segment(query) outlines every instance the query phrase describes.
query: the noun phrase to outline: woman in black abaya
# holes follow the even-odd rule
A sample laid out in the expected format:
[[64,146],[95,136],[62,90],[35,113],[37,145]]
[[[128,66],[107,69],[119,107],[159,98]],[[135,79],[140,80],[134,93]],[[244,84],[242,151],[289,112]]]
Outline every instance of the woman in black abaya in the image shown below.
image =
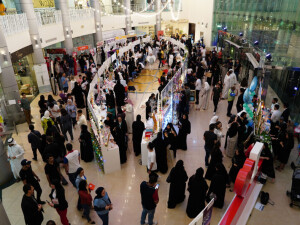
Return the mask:
[[263,160],[261,167],[261,171],[264,175],[265,174],[272,179],[272,182],[274,182],[275,178],[275,173],[274,169],[273,156],[271,152],[267,143],[264,143],[264,145],[263,149],[261,153],[260,159],[264,159]]
[[171,145],[170,149],[173,150],[174,158],[176,158],[177,144],[177,133],[174,128],[172,123],[168,123],[164,131],[164,140],[165,140],[167,145],[169,144]]
[[180,120],[179,130],[178,139],[178,148],[183,150],[187,150],[187,135],[190,134],[191,130],[191,124],[189,120],[188,119],[188,115],[186,114],[184,114]]
[[123,85],[121,84],[119,80],[118,80],[115,86],[114,87],[114,92],[116,96],[116,100],[117,106],[122,106],[126,103],[124,103],[125,95],[125,89]]
[[[232,165],[230,170],[229,173],[230,182],[232,182],[234,184],[238,173],[239,171],[243,166],[246,159],[246,157],[244,153],[244,151],[241,147],[241,149],[237,149],[235,150],[235,154],[233,158],[232,159]],[[233,189],[229,190],[232,191],[232,190]]]
[[185,194],[186,182],[188,178],[187,174],[184,168],[184,164],[182,160],[179,160],[171,171],[167,179],[167,182],[170,183],[169,195],[168,204],[168,208],[175,208],[177,204],[183,202],[185,198]]
[[[126,162],[127,161],[127,157],[126,153],[127,147],[125,139],[126,134],[127,130],[127,126],[125,121],[122,121],[120,122],[121,117],[118,117],[118,121],[117,121],[113,131],[115,140],[117,145],[118,145],[119,149],[120,157],[120,163],[122,164]],[[126,128],[125,126],[126,124]]]
[[221,144],[219,143],[221,142],[217,142],[214,146],[211,152],[211,158],[205,175],[205,179],[211,180],[216,171],[215,168],[215,167],[218,163],[222,163],[223,155],[220,149]]
[[144,129],[145,131],[145,126],[143,122],[141,120],[141,115],[137,115],[136,119],[137,120],[132,123],[132,135],[133,147],[135,154],[135,156],[137,156],[141,154],[141,145],[143,133]]
[[106,103],[107,107],[109,105],[111,108],[115,108],[115,99],[114,94],[112,90],[109,90],[109,93],[106,94]]
[[156,156],[157,167],[158,171],[159,171],[164,174],[168,171],[167,154],[166,148],[166,144],[165,140],[162,139],[162,132],[158,132],[157,137],[152,143],[154,144]]
[[225,169],[223,165],[219,163],[215,166],[216,170],[216,171],[213,177],[212,178],[209,190],[207,194],[207,199],[211,200],[210,197],[213,192],[215,194],[217,199],[216,199],[214,203],[214,207],[221,208],[223,208],[224,204],[224,200],[225,196],[227,179],[227,174],[224,173],[224,169]]
[[73,95],[74,95],[77,108],[80,108],[81,109],[85,107],[84,103],[83,92],[83,91],[80,85],[79,86],[77,82],[75,82],[75,85],[71,93]]
[[208,189],[208,185],[203,177],[204,172],[203,168],[199,168],[196,170],[196,174],[190,177],[188,184],[188,190],[190,194],[188,200],[186,211],[187,214],[189,218],[195,218],[205,207],[205,203],[206,193]]
[[91,138],[91,134],[88,132],[87,127],[86,125],[81,125],[81,131],[79,139],[80,143],[80,147],[81,159],[85,161],[86,162],[91,162],[94,158],[94,154],[92,142]]

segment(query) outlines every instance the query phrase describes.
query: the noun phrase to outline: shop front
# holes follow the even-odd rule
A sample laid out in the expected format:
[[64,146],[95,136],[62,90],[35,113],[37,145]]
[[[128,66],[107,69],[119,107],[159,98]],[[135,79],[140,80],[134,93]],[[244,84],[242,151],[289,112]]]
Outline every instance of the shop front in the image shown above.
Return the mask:
[[156,36],[155,35],[155,26],[153,25],[154,26],[148,25],[144,25],[146,26],[139,26],[135,27],[136,34],[139,36],[141,34],[147,34],[152,37]]
[[32,46],[28,46],[26,47],[21,49],[11,54],[11,58],[12,64],[17,82],[18,83],[19,93],[25,93],[30,100],[32,100],[39,92],[39,91],[35,74],[33,67],[34,66],[32,52],[33,54],[33,48]]
[[180,37],[184,34],[187,36],[189,29],[189,21],[184,19],[180,19],[182,20],[174,21],[162,21],[161,25],[162,29],[164,32],[165,36],[171,37],[169,36],[179,34],[180,36]]

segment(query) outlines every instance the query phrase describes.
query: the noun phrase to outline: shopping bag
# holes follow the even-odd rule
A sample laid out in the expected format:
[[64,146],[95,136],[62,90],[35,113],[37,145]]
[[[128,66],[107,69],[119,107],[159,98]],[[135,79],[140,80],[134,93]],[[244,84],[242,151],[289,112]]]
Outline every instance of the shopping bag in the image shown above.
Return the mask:
[[205,75],[206,77],[211,78],[212,77],[212,73],[210,72],[206,72]]

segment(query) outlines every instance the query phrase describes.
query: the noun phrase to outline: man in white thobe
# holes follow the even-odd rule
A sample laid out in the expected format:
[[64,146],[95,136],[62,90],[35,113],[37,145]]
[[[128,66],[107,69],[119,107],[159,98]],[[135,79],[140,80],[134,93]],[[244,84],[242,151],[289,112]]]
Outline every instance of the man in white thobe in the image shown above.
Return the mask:
[[24,151],[22,147],[15,142],[13,138],[9,138],[8,141],[8,151],[7,156],[8,154],[8,160],[10,161],[11,169],[16,180],[20,180],[20,178],[19,173],[22,167],[21,162],[24,158]]
[[224,81],[224,88],[222,94],[223,92],[222,99],[227,99],[228,97],[228,93],[229,89],[237,83],[236,75],[235,74],[232,69],[230,69],[225,76]]

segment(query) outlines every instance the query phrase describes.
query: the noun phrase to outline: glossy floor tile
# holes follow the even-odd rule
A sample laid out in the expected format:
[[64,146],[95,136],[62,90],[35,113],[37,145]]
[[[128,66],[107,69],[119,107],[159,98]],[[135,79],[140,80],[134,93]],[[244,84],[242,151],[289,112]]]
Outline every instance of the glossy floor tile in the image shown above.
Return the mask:
[[[140,183],[148,177],[145,167],[139,164],[140,157],[135,157],[132,148],[132,144],[130,140],[127,153],[128,161],[123,165],[121,170],[107,175],[100,171],[96,162],[87,163],[81,162],[82,167],[84,168],[87,179],[97,187],[101,186],[105,187],[115,208],[110,213],[109,224],[114,225],[138,225],[142,209],[139,188]],[[275,184],[267,182],[262,190],[270,192],[270,198],[275,202],[275,206],[267,205],[262,213],[254,209],[248,223],[250,225],[264,225],[299,224],[300,212],[298,208],[289,208],[289,199],[284,192],[290,189],[291,183],[292,170],[287,166],[285,170],[280,173],[276,171],[276,180]],[[189,177],[194,174],[196,169],[200,167],[204,167],[204,146],[203,135],[204,131],[208,129],[209,122],[213,114],[213,105],[210,100],[208,109],[205,111],[195,111],[194,106],[191,106],[190,113],[190,119],[192,126],[192,130],[190,135],[188,135],[188,151],[178,151],[177,156],[177,160],[182,159],[185,163],[185,168]],[[159,179],[160,187],[159,193],[160,201],[156,209],[155,218],[159,225],[187,225],[191,220],[185,214],[188,194],[186,190],[186,199],[174,209],[168,209],[167,205],[169,185],[166,181],[168,174],[161,174]],[[17,183],[3,190],[3,203],[12,225],[25,225],[20,205],[23,194],[21,183]],[[78,196],[76,190],[70,184],[65,186],[66,194],[66,198],[69,203],[68,214],[69,221],[73,225],[78,225],[87,224],[87,222],[81,218],[81,212],[77,211],[76,206]],[[41,179],[41,185],[43,190],[42,199],[47,199],[50,191],[44,172],[44,164],[38,154],[39,162],[32,162],[32,168]],[[140,114],[145,122],[145,109],[143,106],[151,93],[131,93],[129,95],[134,104],[135,115]],[[18,126],[19,134],[14,136],[17,142],[25,148],[25,158],[32,159],[32,152],[27,140],[28,129],[25,123]],[[216,225],[219,221],[226,210],[234,195],[227,188],[226,192],[224,209],[213,209],[212,221],[211,224]],[[44,225],[49,218],[55,220],[57,224],[61,224],[58,215],[54,209],[46,205],[44,205]],[[227,106],[227,101],[221,101],[217,113],[220,117],[220,121],[223,123],[224,133],[226,133],[226,126],[228,119],[225,114]],[[32,102],[32,110],[36,129],[42,131],[37,104],[39,96]],[[79,135],[79,128],[74,131],[75,135],[74,148],[79,150],[79,144],[77,140]],[[91,217],[98,224],[103,224],[94,211],[91,211]],[[231,160],[224,155],[224,163],[228,171],[231,165]],[[296,158],[297,151],[296,149],[291,153],[290,161]],[[169,159],[169,170],[173,166]],[[233,113],[236,112],[234,107]]]

